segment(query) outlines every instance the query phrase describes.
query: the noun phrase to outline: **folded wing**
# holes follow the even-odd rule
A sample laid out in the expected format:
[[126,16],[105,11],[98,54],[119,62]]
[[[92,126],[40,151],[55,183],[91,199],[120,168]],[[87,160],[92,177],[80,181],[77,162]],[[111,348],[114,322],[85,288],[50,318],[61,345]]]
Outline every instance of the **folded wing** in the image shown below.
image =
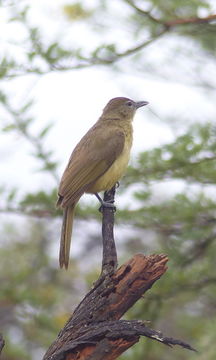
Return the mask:
[[90,137],[87,133],[74,150],[72,154],[67,167],[62,177],[59,189],[59,198],[57,204],[63,207],[66,207],[78,201],[81,195],[97,180],[105,173],[122,152],[124,147],[125,139],[124,133],[118,130],[106,133],[100,133],[100,136],[97,136],[97,131],[94,131],[94,135]]

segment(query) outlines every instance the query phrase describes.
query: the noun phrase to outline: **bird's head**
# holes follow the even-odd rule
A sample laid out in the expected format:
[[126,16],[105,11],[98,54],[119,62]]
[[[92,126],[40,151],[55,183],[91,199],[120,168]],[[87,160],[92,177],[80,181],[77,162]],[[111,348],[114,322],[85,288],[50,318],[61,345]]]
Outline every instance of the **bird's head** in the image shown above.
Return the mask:
[[149,103],[146,101],[140,101],[136,102],[128,98],[122,97],[117,97],[112,99],[111,99],[105,107],[103,111],[103,112],[102,116],[106,118],[121,118],[127,120],[127,119],[131,119],[132,120],[137,109],[140,107],[147,105]]

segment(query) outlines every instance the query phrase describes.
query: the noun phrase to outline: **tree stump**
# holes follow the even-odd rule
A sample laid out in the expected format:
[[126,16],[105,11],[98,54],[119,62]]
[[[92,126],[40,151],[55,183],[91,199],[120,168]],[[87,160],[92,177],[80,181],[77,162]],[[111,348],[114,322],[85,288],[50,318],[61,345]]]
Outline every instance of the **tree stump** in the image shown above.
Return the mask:
[[[164,274],[167,269],[166,264],[168,260],[167,256],[163,254],[146,256],[142,254],[136,254],[128,261],[117,269],[117,257],[113,232],[115,208],[101,207],[102,223],[103,255],[101,275],[92,288],[77,307],[56,339],[45,354],[43,360],[113,360],[134,344],[139,341],[140,336],[145,336],[149,338],[163,343],[170,346],[175,345],[179,345],[190,350],[194,350],[190,345],[180,340],[164,337],[162,333],[148,327],[143,321],[137,320],[126,321],[120,319],[123,315],[146,291],[150,289],[155,282]],[[104,201],[114,203],[115,187],[104,194]]]

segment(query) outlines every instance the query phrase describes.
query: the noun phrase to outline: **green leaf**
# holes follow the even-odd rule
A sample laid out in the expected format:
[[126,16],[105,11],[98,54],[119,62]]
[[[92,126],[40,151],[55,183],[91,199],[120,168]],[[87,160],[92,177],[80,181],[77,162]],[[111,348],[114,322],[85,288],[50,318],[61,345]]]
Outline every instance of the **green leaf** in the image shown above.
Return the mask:
[[34,104],[34,100],[32,99],[27,102],[26,103],[26,104],[22,106],[19,110],[20,113],[24,113],[28,111],[33,105]]
[[52,127],[53,127],[53,123],[51,123],[47,125],[39,134],[39,138],[44,138]]
[[79,2],[77,2],[77,3],[65,5],[63,8],[63,10],[65,14],[68,18],[69,19],[73,21],[81,20],[85,19],[89,17],[93,14],[93,11],[89,10],[88,10]]
[[8,195],[7,198],[8,203],[11,203],[15,198],[17,194],[18,189],[16,188],[15,188],[11,190]]
[[9,132],[15,130],[17,128],[15,124],[10,124],[8,125],[7,125],[4,127],[2,129],[3,132]]

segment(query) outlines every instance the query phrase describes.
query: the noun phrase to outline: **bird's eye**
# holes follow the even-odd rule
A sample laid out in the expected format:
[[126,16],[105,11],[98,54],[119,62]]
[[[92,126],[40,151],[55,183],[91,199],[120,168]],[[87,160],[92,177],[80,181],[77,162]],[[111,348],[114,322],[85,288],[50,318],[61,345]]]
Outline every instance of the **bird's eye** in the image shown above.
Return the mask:
[[134,104],[130,101],[129,100],[126,104],[129,106],[132,106]]

